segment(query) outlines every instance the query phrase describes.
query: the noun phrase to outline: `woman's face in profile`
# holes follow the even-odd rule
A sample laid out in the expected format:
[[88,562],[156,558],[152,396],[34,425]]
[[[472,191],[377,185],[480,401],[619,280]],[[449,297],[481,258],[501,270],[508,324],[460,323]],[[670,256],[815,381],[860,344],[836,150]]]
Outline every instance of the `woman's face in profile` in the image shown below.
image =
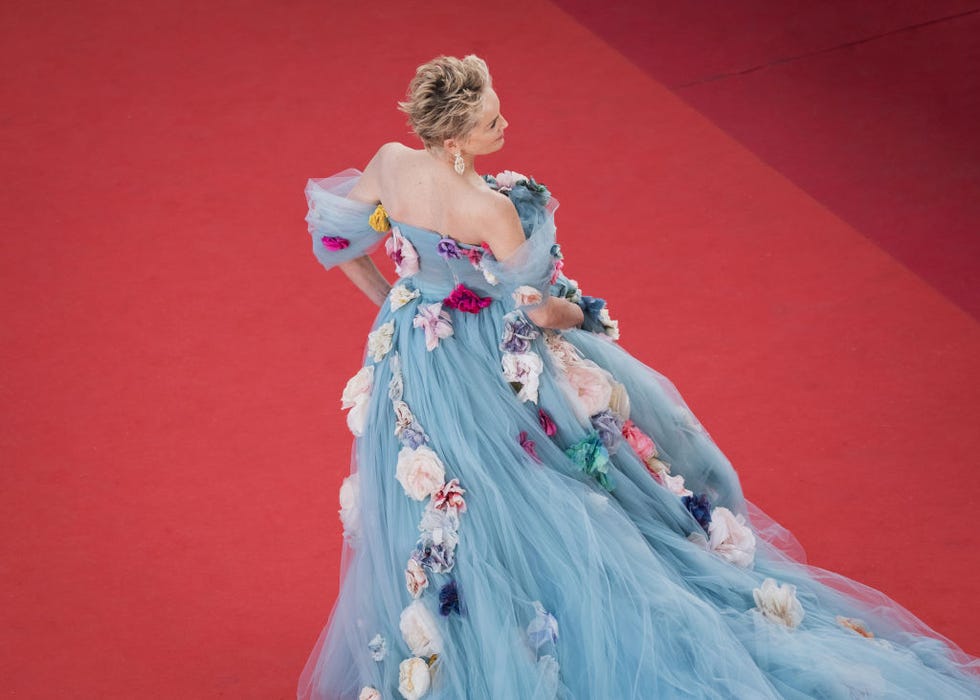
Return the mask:
[[482,111],[477,125],[467,136],[465,140],[461,145],[464,151],[475,156],[487,154],[500,150],[504,144],[504,131],[508,124],[500,110],[500,100],[492,87],[486,89],[482,105]]

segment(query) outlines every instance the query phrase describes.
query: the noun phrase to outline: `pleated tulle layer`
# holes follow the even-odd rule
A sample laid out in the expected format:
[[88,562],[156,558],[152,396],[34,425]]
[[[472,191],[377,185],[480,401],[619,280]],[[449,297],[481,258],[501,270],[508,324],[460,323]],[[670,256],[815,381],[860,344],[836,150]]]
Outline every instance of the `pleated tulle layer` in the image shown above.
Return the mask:
[[[607,336],[579,330],[557,333],[515,325],[515,296],[521,271],[483,268],[441,255],[438,234],[402,225],[396,233],[411,245],[407,258],[393,255],[406,268],[417,255],[419,269],[406,276],[377,315],[362,370],[344,394],[356,440],[352,469],[342,494],[345,537],[339,598],[299,680],[301,698],[566,699],[695,698],[980,698],[979,665],[883,594],[842,577],[804,564],[792,536],[743,499],[736,473],[667,379],[635,359]],[[477,308],[466,311],[445,302],[457,284],[476,290]],[[527,271],[533,289],[542,289],[540,269]],[[520,355],[518,370],[507,368],[507,353]],[[522,264],[540,266],[531,248]]]

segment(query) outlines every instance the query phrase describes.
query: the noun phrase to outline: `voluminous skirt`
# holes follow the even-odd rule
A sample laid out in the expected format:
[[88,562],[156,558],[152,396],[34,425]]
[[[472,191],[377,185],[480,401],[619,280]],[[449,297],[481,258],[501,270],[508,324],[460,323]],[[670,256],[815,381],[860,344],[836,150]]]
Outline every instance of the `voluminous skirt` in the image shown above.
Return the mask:
[[[497,262],[488,250],[389,219],[382,208],[345,199],[360,173],[349,171],[307,186],[314,251],[326,268],[367,252],[384,240],[400,278],[373,324],[361,370],[348,382],[343,399],[355,440],[353,467],[340,492],[345,534],[339,597],[299,680],[300,698],[616,699],[640,698],[980,698],[979,664],[880,592],[804,563],[792,536],[744,499],[735,472],[668,379],[635,359],[615,342],[616,326],[600,300],[585,297],[564,274],[552,216],[557,204],[534,180],[506,173],[487,182],[512,198],[528,238],[516,255]],[[553,293],[583,304],[589,330],[552,331],[534,326],[525,314]]]

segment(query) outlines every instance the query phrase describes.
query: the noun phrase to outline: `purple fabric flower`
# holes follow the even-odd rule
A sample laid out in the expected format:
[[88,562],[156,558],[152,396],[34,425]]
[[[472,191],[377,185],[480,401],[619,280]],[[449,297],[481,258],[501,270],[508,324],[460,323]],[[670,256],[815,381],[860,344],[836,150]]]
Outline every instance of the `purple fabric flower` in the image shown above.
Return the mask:
[[590,417],[593,426],[598,432],[600,438],[610,454],[614,454],[618,446],[618,440],[621,434],[623,423],[611,410],[606,409]]
[[553,419],[542,409],[540,407],[538,413],[539,423],[542,429],[550,437],[555,435],[557,431],[557,427]]
[[530,440],[526,431],[522,431],[519,435],[518,439],[521,446],[537,463],[541,463],[541,460],[536,452],[536,446],[534,441]]
[[451,259],[460,259],[462,255],[456,241],[447,237],[442,237],[437,245],[437,251],[439,255],[448,260]]
[[416,547],[411,556],[423,566],[436,573],[445,573],[450,571],[455,563],[455,550],[442,543],[435,543],[428,537],[424,537],[417,542]]
[[454,612],[461,615],[459,596],[457,585],[455,580],[451,580],[441,588],[439,592],[439,610],[441,615],[447,616]]
[[324,236],[320,239],[322,243],[327,250],[334,251],[342,250],[350,246],[350,241],[344,237],[336,236]]
[[689,496],[685,496],[681,499],[684,505],[699,524],[707,533],[711,520],[711,505],[705,493]]
[[522,353],[530,350],[531,341],[540,335],[538,329],[525,318],[521,312],[510,312],[504,316],[504,328],[500,348],[503,352]]
[[428,437],[425,433],[420,424],[414,422],[409,426],[405,427],[400,431],[399,438],[401,443],[405,446],[416,449],[428,442]]

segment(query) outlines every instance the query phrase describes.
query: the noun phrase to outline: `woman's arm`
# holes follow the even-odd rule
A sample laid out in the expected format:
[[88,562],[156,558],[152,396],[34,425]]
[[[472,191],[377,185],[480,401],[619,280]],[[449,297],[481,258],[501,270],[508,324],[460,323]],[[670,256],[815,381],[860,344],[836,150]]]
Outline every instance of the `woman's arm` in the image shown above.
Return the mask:
[[[354,285],[379,307],[383,304],[390,290],[391,286],[371,259],[365,255],[340,264],[340,268]],[[358,181],[347,196],[351,199],[372,204],[381,202],[379,173],[388,154],[396,144],[390,143],[382,145],[368,164]]]
[[[510,201],[501,197],[492,201],[492,206],[488,208],[490,214],[482,227],[485,232],[485,237],[496,259],[501,262],[515,252],[526,241],[517,211]],[[548,297],[546,301],[539,306],[525,312],[530,321],[541,327],[561,330],[580,326],[584,319],[583,311],[577,304],[557,297]]]
[[541,327],[561,330],[578,327],[583,323],[584,315],[582,308],[578,305],[565,299],[554,297],[548,297],[546,302],[538,307],[525,312],[527,316],[532,322]]
[[383,304],[390,290],[391,286],[368,255],[364,255],[339,265],[340,268],[354,285],[379,307]]

